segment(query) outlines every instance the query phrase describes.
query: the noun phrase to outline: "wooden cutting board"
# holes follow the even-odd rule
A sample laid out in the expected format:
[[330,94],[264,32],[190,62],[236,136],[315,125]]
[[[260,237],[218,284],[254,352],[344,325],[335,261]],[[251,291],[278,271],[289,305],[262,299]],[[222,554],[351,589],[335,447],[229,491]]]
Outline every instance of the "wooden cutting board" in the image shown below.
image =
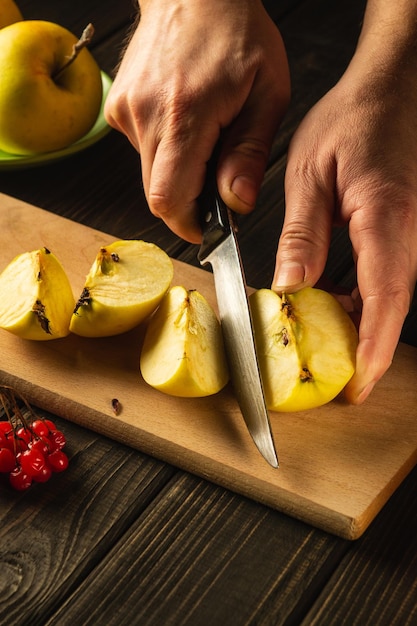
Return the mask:
[[[202,399],[180,399],[167,396],[148,387],[139,374],[139,357],[143,331],[139,328],[122,336],[103,339],[84,339],[73,336],[49,342],[28,342],[0,329],[0,383],[12,385],[37,406],[129,445],[149,454],[344,538],[355,539],[361,535],[417,461],[417,349],[400,344],[391,368],[363,407],[351,407],[337,400],[318,410],[293,414],[271,413],[271,422],[281,466],[275,471],[261,457],[247,432],[231,389],[227,388],[215,396]],[[76,298],[81,293],[85,276],[100,246],[113,241],[113,237],[0,194],[0,271],[19,253],[45,246],[58,256],[70,277]],[[214,286],[210,272],[175,261],[174,283],[197,289],[215,306]],[[117,417],[110,404],[113,397],[120,401],[123,410]]]

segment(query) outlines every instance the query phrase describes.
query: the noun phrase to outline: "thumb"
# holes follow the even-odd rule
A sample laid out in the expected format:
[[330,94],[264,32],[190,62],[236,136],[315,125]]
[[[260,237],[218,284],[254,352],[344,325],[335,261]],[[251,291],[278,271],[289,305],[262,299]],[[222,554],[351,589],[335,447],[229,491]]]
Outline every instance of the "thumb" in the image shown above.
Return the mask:
[[285,90],[281,93],[266,97],[261,84],[256,86],[239,114],[223,133],[221,151],[219,157],[217,172],[217,181],[220,194],[225,203],[232,209],[239,213],[247,214],[254,208],[263,180],[273,140],[288,106],[289,97]]
[[268,159],[270,148],[270,141],[247,134],[234,144],[230,140],[223,147],[219,160],[217,174],[219,191],[222,198],[227,205],[236,212],[244,214],[248,213],[254,208],[263,179]]
[[326,263],[330,242],[334,211],[333,178],[329,174],[326,180],[319,180],[318,172],[296,173],[294,169],[287,169],[285,182],[286,212],[282,231],[279,241],[272,287],[276,292],[289,291],[295,291],[305,286],[313,286],[318,280],[322,274]]

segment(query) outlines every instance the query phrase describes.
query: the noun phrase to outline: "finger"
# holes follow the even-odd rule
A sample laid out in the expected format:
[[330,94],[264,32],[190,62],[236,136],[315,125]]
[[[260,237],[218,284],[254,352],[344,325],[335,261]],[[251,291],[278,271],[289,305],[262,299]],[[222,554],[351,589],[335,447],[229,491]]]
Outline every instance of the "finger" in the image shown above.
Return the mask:
[[149,98],[143,97],[140,108],[136,109],[136,100],[129,101],[129,91],[125,91],[120,100],[117,93],[113,96],[115,103],[110,100],[107,116],[109,123],[126,135],[140,155],[143,187],[150,210],[156,216],[165,221],[169,228],[179,236],[193,243],[201,241],[201,233],[196,210],[196,200],[201,191],[205,175],[206,163],[216,142],[219,132],[218,124],[203,121],[204,111],[199,110],[199,115],[185,112],[182,116],[175,110],[166,111],[162,103],[156,99],[152,108],[149,103]]
[[[375,320],[380,318],[382,301],[386,304],[385,297],[380,298],[376,296],[372,298],[366,298],[363,304],[362,314],[359,332],[359,343],[356,355],[356,367],[354,375],[347,385],[345,391],[346,400],[353,404],[362,404],[369,395],[377,382],[390,367],[399,339],[405,316],[401,313],[400,309],[389,312],[386,319],[382,319],[375,333]],[[374,329],[369,328],[372,320]]]
[[202,190],[206,173],[207,163],[217,142],[219,132],[218,127],[212,124],[207,132],[187,133],[182,133],[178,125],[172,133],[164,134],[155,149],[142,142],[141,146],[142,174],[149,207],[153,214],[162,219],[173,232],[190,242],[197,243],[201,241],[201,231],[197,208],[197,200]]
[[[351,219],[351,238],[358,255],[357,270],[358,286],[362,301],[362,312],[359,330],[359,343],[357,351],[355,372],[345,391],[348,401],[355,404],[360,404],[368,397],[376,383],[390,367],[400,336],[403,324],[410,306],[413,282],[415,278],[411,261],[412,255],[406,244],[400,246],[401,238],[397,232],[397,227],[382,229],[376,224],[363,228],[361,224],[358,228],[356,214]],[[389,250],[395,250],[395,254],[389,254]]]
[[255,206],[264,175],[270,150],[270,139],[261,137],[254,127],[245,129],[238,139],[233,132],[233,139],[223,148],[222,155],[219,161],[218,176],[218,185],[220,194],[226,204],[235,211],[244,214],[250,212]]
[[139,152],[139,139],[137,135],[136,128],[132,122],[132,118],[124,98],[120,98],[120,93],[115,82],[113,83],[106,100],[104,107],[104,114],[106,121],[111,127],[125,135],[136,150]]
[[217,178],[220,194],[227,205],[234,210],[240,213],[247,213],[254,208],[264,176],[273,140],[287,108],[288,102],[289,85],[282,91],[273,93],[269,90],[264,90],[263,81],[256,81],[248,99],[238,116],[223,135],[222,142],[222,148],[219,160]]
[[331,160],[319,170],[314,167],[314,159],[304,159],[305,166],[302,172],[289,161],[285,179],[286,211],[283,227],[278,246],[275,271],[272,284],[272,288],[276,291],[294,291],[304,286],[313,286],[321,276],[326,262],[330,242],[334,211],[334,201],[333,192],[335,176],[335,167]]

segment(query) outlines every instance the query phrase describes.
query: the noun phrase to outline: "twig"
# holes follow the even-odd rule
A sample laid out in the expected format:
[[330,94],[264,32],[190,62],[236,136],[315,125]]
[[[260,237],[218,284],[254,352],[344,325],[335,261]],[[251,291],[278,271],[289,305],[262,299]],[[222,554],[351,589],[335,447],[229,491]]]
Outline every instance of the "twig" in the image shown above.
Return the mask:
[[94,29],[93,24],[89,23],[84,30],[81,36],[77,42],[73,46],[71,55],[67,57],[67,61],[57,71],[52,77],[55,82],[67,68],[71,65],[78,55],[81,50],[89,45],[94,35]]

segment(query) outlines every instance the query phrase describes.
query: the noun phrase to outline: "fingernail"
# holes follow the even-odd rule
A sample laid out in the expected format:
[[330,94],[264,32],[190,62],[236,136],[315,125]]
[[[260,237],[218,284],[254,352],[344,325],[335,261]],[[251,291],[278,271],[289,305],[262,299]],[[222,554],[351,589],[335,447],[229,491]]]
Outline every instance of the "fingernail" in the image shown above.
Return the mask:
[[288,262],[279,266],[276,271],[273,280],[273,288],[278,291],[282,291],[290,287],[293,288],[302,285],[305,279],[305,272],[303,266],[296,262]]
[[365,401],[372,391],[375,385],[375,381],[368,383],[358,394],[353,400],[353,404],[358,405],[362,404]]
[[233,180],[231,187],[231,190],[237,198],[247,205],[251,207],[255,204],[257,196],[258,190],[257,186],[254,180],[246,176],[240,175]]

